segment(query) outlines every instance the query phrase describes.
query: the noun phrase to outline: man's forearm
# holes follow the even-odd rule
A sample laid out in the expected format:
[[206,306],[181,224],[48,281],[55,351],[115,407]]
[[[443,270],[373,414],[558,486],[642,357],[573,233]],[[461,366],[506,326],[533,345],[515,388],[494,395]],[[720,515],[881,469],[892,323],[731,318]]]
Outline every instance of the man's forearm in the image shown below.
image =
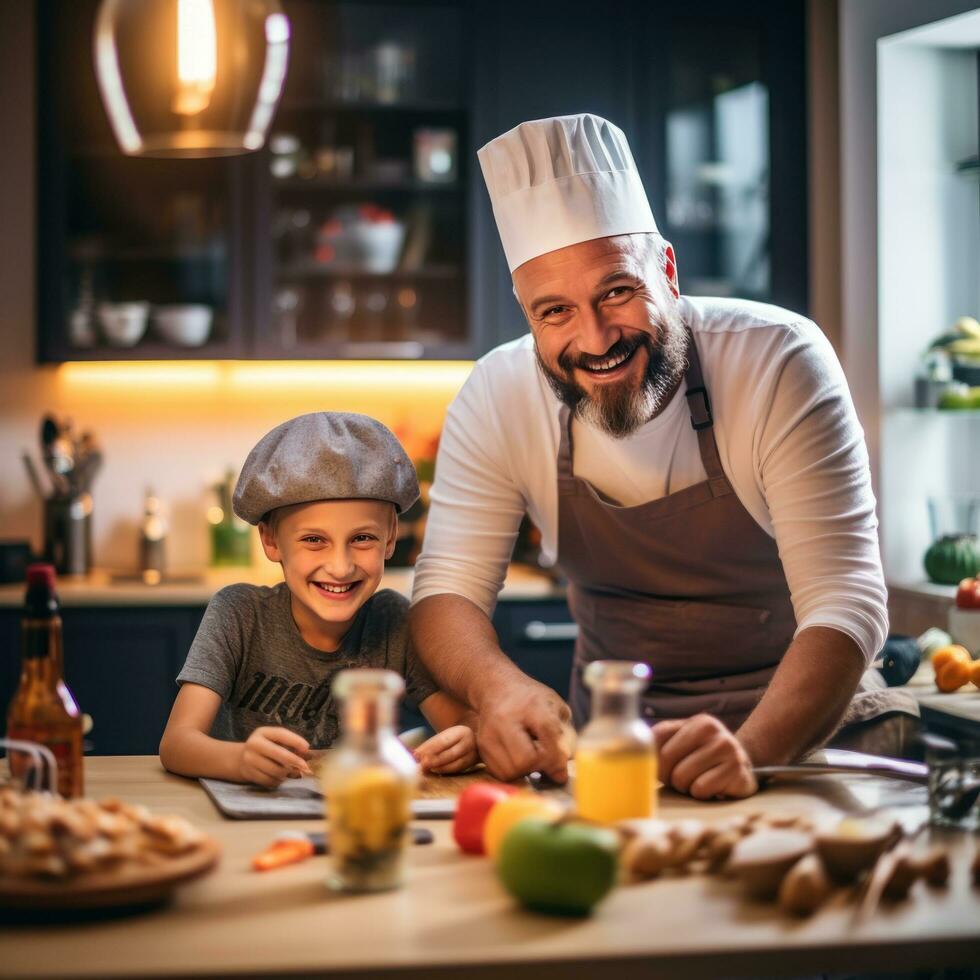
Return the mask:
[[854,641],[844,633],[828,627],[813,627],[804,630],[792,642],[759,703],[736,734],[755,765],[776,765],[791,762],[821,743],[833,733],[847,708],[865,668],[864,658]]
[[442,594],[427,597],[411,608],[409,622],[413,646],[440,688],[473,708],[479,709],[481,697],[500,683],[527,680],[521,672],[501,650],[497,636],[489,619],[481,609],[469,600],[455,594]]

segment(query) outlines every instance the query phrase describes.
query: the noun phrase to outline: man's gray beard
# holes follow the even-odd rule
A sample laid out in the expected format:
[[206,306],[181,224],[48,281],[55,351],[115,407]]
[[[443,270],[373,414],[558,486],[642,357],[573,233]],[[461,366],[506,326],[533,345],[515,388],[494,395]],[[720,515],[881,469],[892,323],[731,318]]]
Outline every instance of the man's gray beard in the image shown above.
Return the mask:
[[685,325],[679,313],[672,311],[663,314],[659,325],[659,343],[655,345],[649,334],[645,333],[618,342],[605,356],[617,356],[613,352],[622,344],[636,348],[645,347],[648,357],[647,367],[640,385],[634,388],[627,383],[599,386],[595,397],[590,396],[574,379],[574,362],[566,355],[559,357],[559,368],[564,374],[554,371],[544,363],[536,348],[538,365],[557,397],[581,420],[618,439],[627,437],[665,407],[674,393],[678,379],[687,367],[687,337]]

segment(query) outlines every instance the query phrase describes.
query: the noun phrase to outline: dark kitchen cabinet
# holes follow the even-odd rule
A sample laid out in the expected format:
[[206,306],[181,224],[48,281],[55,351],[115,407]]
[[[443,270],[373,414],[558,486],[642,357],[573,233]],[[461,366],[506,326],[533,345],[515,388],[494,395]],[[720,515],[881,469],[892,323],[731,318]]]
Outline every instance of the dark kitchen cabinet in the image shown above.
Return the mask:
[[93,0],[37,0],[37,36],[38,135],[37,228],[38,361],[241,357],[247,352],[246,265],[244,228],[245,160],[234,158],[195,160],[136,159],[124,156],[116,145],[100,99],[92,59],[92,27],[98,4]]
[[[805,22],[803,0],[692,1],[682,6],[655,0],[610,0],[599,13],[592,0],[387,0],[282,0],[293,27],[287,86],[266,147],[248,157],[217,160],[135,160],[123,157],[111,138],[91,65],[91,27],[97,0],[38,0],[38,360],[186,358],[473,358],[528,329],[515,299],[475,152],[482,144],[524,120],[587,110],[605,116],[626,130],[662,233],[676,245],[682,291],[693,294],[741,295],[807,312]],[[189,347],[181,311],[160,311],[174,305],[210,310],[210,325],[202,345]],[[132,345],[124,335],[143,318],[146,332]]]
[[[70,607],[62,609],[66,680],[82,711],[93,718],[93,729],[86,738],[89,753],[98,755],[155,754],[177,691],[175,681],[204,611],[202,607]],[[19,610],[4,609],[0,611],[0,635],[2,667],[0,674],[0,702],[5,712],[17,684],[20,663]]]
[[[93,717],[93,728],[86,741],[90,755],[155,754],[178,688],[175,681],[203,615],[204,606],[173,607],[73,606],[62,608],[66,680],[83,712]],[[506,600],[498,605],[494,619],[502,647],[522,670],[567,698],[575,631],[563,599],[527,601]],[[4,713],[17,687],[20,663],[20,609],[0,608],[0,708]],[[422,716],[406,704],[399,719],[402,730],[424,723]]]

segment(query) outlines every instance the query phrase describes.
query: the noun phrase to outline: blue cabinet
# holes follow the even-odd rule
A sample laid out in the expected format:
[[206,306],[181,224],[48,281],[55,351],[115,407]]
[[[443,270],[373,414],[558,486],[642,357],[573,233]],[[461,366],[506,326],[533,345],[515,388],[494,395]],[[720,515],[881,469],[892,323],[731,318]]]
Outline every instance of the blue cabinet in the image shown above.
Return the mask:
[[[93,729],[86,739],[88,753],[98,755],[155,754],[178,688],[175,681],[204,612],[204,606],[172,607],[69,607],[62,609],[66,680],[82,711],[93,717]],[[494,620],[503,648],[524,671],[566,697],[573,649],[568,608],[562,599],[529,602],[509,601],[499,604]],[[0,612],[0,707],[4,714],[18,683],[20,659],[20,610],[3,608]],[[400,723],[403,729],[421,723],[421,717],[406,707]]]
[[[82,607],[69,607],[62,610],[66,680],[82,711],[93,718],[93,729],[86,738],[87,751],[96,755],[155,754],[178,688],[174,682],[204,611],[202,607]],[[20,659],[20,611],[13,609],[0,610],[0,704],[4,713],[17,687]]]

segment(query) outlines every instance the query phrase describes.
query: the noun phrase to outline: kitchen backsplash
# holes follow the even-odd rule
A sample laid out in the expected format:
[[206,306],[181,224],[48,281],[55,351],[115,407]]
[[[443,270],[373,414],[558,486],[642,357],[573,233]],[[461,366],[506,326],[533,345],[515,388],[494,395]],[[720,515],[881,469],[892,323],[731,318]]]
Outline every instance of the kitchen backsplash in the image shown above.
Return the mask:
[[364,412],[380,419],[397,433],[414,459],[425,458],[440,430],[446,408],[468,372],[468,363],[268,363],[218,362],[131,364],[70,364],[55,368],[35,368],[29,356],[30,327],[4,329],[5,334],[22,333],[15,364],[0,368],[0,473],[0,539],[30,538],[35,548],[41,548],[41,508],[18,458],[25,449],[37,456],[41,415],[49,411],[97,434],[106,459],[94,485],[93,553],[96,566],[122,570],[136,569],[144,493],[149,486],[163,502],[170,528],[166,561],[172,570],[206,565],[210,547],[205,512],[214,501],[210,487],[228,467],[238,470],[251,447],[269,429],[288,418],[308,411],[335,410]]

